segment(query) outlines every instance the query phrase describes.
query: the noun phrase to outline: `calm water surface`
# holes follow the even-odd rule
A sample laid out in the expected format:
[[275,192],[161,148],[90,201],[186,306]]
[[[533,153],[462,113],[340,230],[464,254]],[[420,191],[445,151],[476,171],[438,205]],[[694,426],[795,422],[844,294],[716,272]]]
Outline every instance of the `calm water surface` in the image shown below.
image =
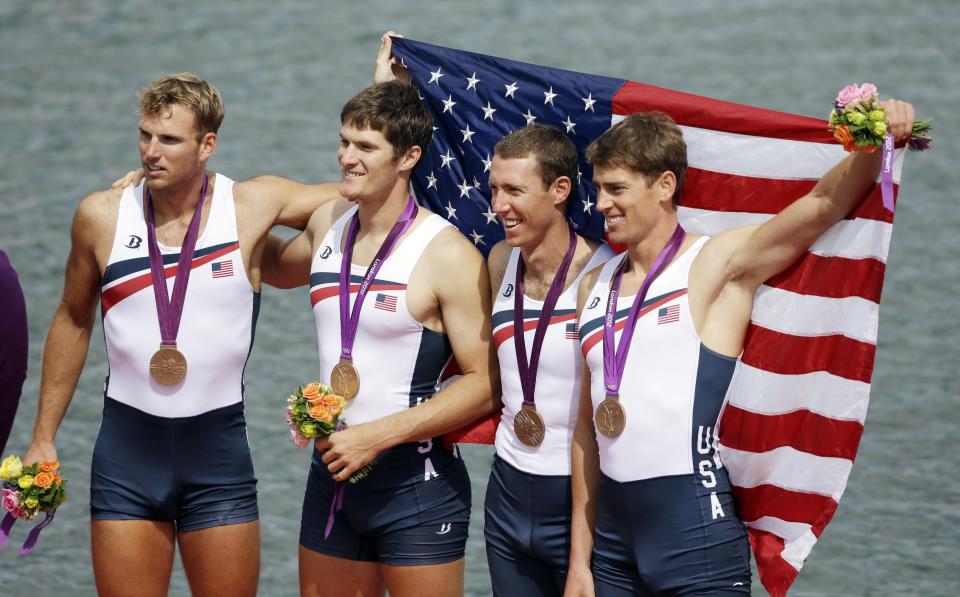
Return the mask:
[[[70,220],[78,200],[136,165],[136,91],[163,73],[192,70],[219,86],[228,107],[213,168],[237,179],[270,172],[306,181],[334,180],[339,110],[345,100],[368,83],[380,32],[393,28],[420,40],[547,65],[631,79],[733,101],[823,117],[837,89],[852,81],[873,81],[884,94],[912,100],[921,114],[936,117],[937,150],[908,159],[888,268],[870,415],[857,460],[837,516],[807,562],[791,595],[960,595],[957,554],[960,543],[960,479],[955,471],[958,416],[958,251],[952,235],[958,229],[956,100],[960,93],[960,9],[954,0],[807,2],[735,1],[551,3],[497,0],[393,3],[226,0],[214,1],[0,0],[0,243],[21,274],[31,319],[31,369],[8,450],[22,452],[27,446],[36,405],[42,342],[62,286]],[[309,454],[291,447],[282,420],[283,397],[296,382],[315,376],[315,336],[305,292],[266,290],[247,378],[249,433],[259,480],[263,548],[262,595],[296,595],[296,549],[300,507]],[[12,548],[0,555],[0,591],[4,595],[89,595],[94,593],[88,544],[89,462],[99,423],[105,357],[98,323],[84,373],[57,441],[74,495],[33,555],[20,559]],[[468,594],[489,595],[482,536],[482,498],[493,450],[472,446],[463,449],[473,479],[475,507],[467,560]],[[185,578],[177,563],[170,594],[188,594]]]

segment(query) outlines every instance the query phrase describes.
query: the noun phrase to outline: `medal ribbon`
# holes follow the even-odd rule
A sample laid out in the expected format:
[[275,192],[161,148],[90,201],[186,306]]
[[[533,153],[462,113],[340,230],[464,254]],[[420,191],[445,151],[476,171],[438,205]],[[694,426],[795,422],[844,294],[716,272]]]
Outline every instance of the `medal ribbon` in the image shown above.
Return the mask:
[[639,311],[649,289],[653,282],[672,260],[683,243],[686,235],[679,223],[670,239],[659,254],[645,277],[641,286],[635,297],[624,326],[619,346],[615,344],[614,332],[619,291],[625,267],[630,257],[625,258],[612,279],[604,323],[603,344],[604,379],[607,396],[619,396],[619,388],[623,376],[626,360]]
[[163,263],[159,247],[156,239],[154,215],[150,190],[146,188],[146,214],[149,260],[162,343],[163,344],[175,345],[191,269],[191,263],[199,231],[202,208],[206,194],[208,178],[204,175],[200,193],[200,197],[189,225],[181,247],[172,295],[168,296]]
[[893,188],[893,180],[894,142],[892,135],[888,133],[885,138],[882,148],[881,190],[882,198],[882,202],[885,208],[893,214],[895,210],[895,206]]
[[350,222],[345,243],[344,252],[340,270],[339,286],[340,327],[341,333],[341,358],[352,361],[352,349],[358,326],[361,307],[370,286],[383,263],[394,247],[398,239],[412,225],[419,208],[411,195],[406,206],[388,234],[369,266],[358,290],[352,311],[350,307],[350,278],[353,247],[359,227],[359,212],[355,213]]
[[[44,520],[31,529],[26,540],[19,551],[20,556],[29,554],[35,546],[43,529],[53,522],[55,514],[55,510],[50,510],[46,512]],[[4,550],[11,530],[17,518],[8,512],[0,525],[0,551]]]
[[552,282],[542,307],[536,328],[530,357],[528,362],[525,345],[524,322],[524,287],[523,280],[525,272],[525,266],[522,253],[519,257],[516,269],[514,312],[514,325],[520,327],[514,331],[514,340],[524,404],[535,407],[534,395],[540,354],[546,331],[555,307],[564,286],[567,273],[572,262],[576,246],[576,233],[569,227],[569,246]]

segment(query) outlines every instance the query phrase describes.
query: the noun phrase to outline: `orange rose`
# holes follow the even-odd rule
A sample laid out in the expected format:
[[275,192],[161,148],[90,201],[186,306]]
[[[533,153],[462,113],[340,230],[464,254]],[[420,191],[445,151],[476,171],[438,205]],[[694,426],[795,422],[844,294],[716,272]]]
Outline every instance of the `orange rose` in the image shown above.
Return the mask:
[[49,487],[54,481],[54,476],[48,472],[39,472],[34,478],[34,483],[39,487],[44,489]]
[[54,460],[55,461],[42,461],[39,463],[39,467],[42,472],[51,473],[58,469],[59,469],[60,465],[58,461]]
[[308,402],[313,403],[318,397],[322,395],[321,389],[319,384],[315,383],[311,383],[302,388],[302,395]]
[[60,475],[55,473],[54,478],[54,483],[59,486],[62,485],[62,479]]
[[323,422],[330,422],[332,419],[332,415],[324,408],[320,406],[312,406],[309,411],[310,417],[318,421]]
[[337,413],[343,408],[345,401],[343,397],[333,394],[328,394],[321,397],[315,404],[315,405],[323,407],[332,413]]
[[871,145],[865,146],[858,146],[852,134],[846,125],[839,125],[834,130],[834,136],[837,141],[843,144],[845,151],[852,152],[859,152],[872,153],[876,151],[876,146]]

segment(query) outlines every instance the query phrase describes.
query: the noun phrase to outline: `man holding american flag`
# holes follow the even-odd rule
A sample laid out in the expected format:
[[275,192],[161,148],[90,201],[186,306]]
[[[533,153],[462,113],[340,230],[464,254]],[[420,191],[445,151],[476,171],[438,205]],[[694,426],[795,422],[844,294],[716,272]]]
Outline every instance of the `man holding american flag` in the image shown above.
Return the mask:
[[[796,262],[821,235],[851,212],[868,195],[880,171],[880,154],[856,153],[829,170],[812,191],[763,224],[733,229],[712,237],[687,235],[678,220],[676,208],[687,170],[686,145],[681,131],[669,116],[657,112],[630,115],[595,140],[587,150],[598,191],[596,208],[603,214],[609,240],[626,245],[626,253],[587,275],[581,284],[578,307],[581,341],[586,363],[572,456],[574,505],[568,595],[630,595],[667,592],[708,591],[710,595],[750,591],[749,548],[746,531],[735,513],[729,480],[716,455],[715,430],[723,401],[746,337],[758,287]],[[908,137],[913,125],[913,106],[902,101],[885,101],[889,130],[897,140]]]

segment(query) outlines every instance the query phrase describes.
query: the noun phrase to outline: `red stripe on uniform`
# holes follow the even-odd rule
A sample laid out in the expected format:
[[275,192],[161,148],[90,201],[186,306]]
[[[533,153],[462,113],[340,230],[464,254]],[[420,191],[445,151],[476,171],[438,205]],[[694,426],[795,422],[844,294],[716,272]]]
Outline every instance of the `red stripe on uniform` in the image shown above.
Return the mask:
[[744,343],[745,348],[741,360],[747,365],[773,373],[792,375],[823,371],[848,379],[869,383],[872,375],[876,345],[856,340],[840,335],[810,336],[796,336],[771,330],[751,323],[748,329]]
[[[513,337],[514,333],[515,324],[507,324],[493,333],[493,338],[497,349],[506,340]],[[551,317],[548,325],[574,320],[576,317],[576,313],[570,313]],[[524,322],[523,328],[525,332],[536,328],[538,321],[537,319],[529,319]]]
[[[663,297],[662,299],[641,309],[638,314],[638,319],[653,310],[675,299],[687,294],[688,289],[681,289]],[[585,357],[589,353],[590,349],[598,343],[602,339],[603,331],[603,325],[582,341],[582,351]],[[614,325],[615,332],[622,330],[626,321],[626,316]]]
[[817,456],[854,460],[863,430],[863,425],[857,421],[834,419],[803,409],[783,414],[774,415],[755,413],[727,404],[723,412],[723,422],[721,426],[721,440],[725,446],[742,451],[760,453],[786,446]]
[[[687,172],[682,195],[679,201],[680,206],[713,211],[776,214],[811,191],[817,180],[792,180],[749,177],[706,170],[690,167]],[[883,206],[880,185],[875,185],[859,205],[846,216],[847,221],[858,218],[893,223],[893,214]],[[899,188],[895,184],[895,197]]]
[[[339,295],[339,285],[336,284],[312,290],[310,294],[311,304],[313,306],[319,302],[328,298]],[[368,288],[368,292],[390,290],[405,290],[407,286],[404,284],[372,284]],[[350,284],[350,290],[351,294],[358,292],[361,284]]]
[[[118,303],[139,291],[152,286],[152,274],[148,269],[146,272],[103,291],[101,297],[102,317],[111,308]],[[191,270],[195,269],[229,253],[239,248],[239,243],[235,243],[217,251],[192,260],[191,265]],[[175,276],[178,267],[177,263],[164,267],[165,278],[171,278]]]
[[653,110],[666,111],[678,124],[713,130],[772,138],[832,144],[838,144],[827,129],[827,122],[823,120],[738,104],[634,82],[628,80],[613,97],[612,106],[614,114],[625,115]]
[[771,533],[751,528],[748,531],[762,583],[772,597],[786,597],[787,590],[796,578],[798,571],[780,556],[784,549],[785,543],[783,539]]
[[835,298],[860,297],[879,304],[881,297],[885,265],[882,261],[873,258],[855,259],[834,256],[828,257],[807,253],[804,257],[784,271],[768,280],[765,285],[780,289],[807,295]]

